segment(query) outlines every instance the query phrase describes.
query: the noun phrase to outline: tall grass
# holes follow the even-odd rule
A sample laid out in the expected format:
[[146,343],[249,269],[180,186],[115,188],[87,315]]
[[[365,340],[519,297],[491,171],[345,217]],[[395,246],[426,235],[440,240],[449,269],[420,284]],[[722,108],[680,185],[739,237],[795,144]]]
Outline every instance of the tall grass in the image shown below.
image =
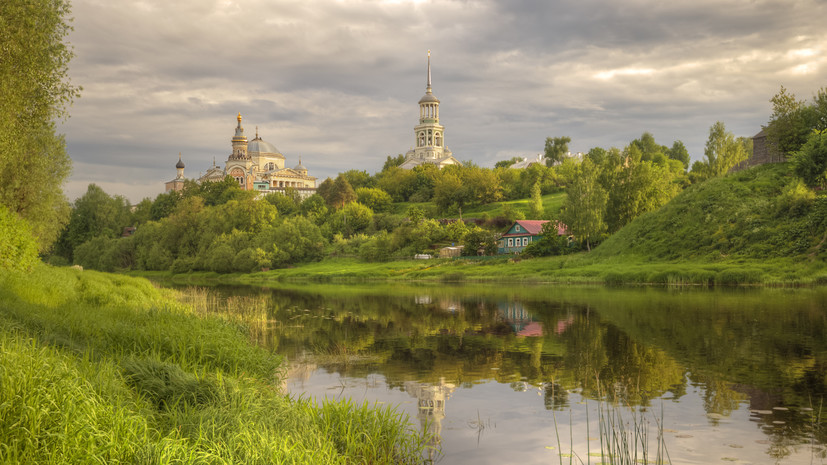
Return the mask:
[[[553,416],[559,463],[563,465],[563,458],[567,456],[569,465],[576,463],[591,465],[593,457],[600,456],[599,464],[618,465],[656,464],[660,465],[671,464],[663,433],[662,409],[660,419],[653,418],[656,424],[657,435],[654,441],[654,451],[651,450],[652,444],[650,437],[650,421],[645,414],[645,410],[639,407],[623,406],[618,400],[599,395],[597,407],[598,416],[597,423],[600,445],[600,452],[592,452],[590,442],[591,426],[587,405],[586,412],[586,452],[582,457],[575,451],[573,426],[570,421],[568,452],[564,452],[556,416]],[[624,410],[628,412],[624,417]]]
[[192,307],[180,304],[167,292],[155,288],[145,280],[40,265],[31,274],[11,273],[0,276],[0,457],[7,463],[39,464],[88,463],[296,463],[417,463],[426,443],[404,416],[388,409],[333,403],[319,407],[307,400],[286,398],[278,389],[282,359],[249,342],[246,326],[211,315],[196,316]]

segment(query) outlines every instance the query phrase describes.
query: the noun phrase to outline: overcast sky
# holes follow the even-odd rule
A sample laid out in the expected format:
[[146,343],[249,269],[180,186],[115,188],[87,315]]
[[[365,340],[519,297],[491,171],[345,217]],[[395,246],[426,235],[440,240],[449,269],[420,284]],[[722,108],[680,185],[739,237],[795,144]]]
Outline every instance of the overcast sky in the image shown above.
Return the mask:
[[71,118],[61,125],[75,169],[65,189],[71,201],[83,194],[90,182],[135,201],[163,192],[163,183],[173,178],[179,151],[186,165],[185,176],[196,177],[216,160],[221,166],[229,154],[238,112],[249,140],[258,126],[260,137],[278,147],[292,167],[300,160],[319,181],[351,168],[379,172],[387,156],[406,152],[413,146],[419,99],[425,91],[427,50],[432,50],[433,93],[441,100],[440,119],[445,128],[445,142],[456,158],[490,168],[497,160],[540,154],[547,136],[570,136],[570,150],[586,152],[594,146],[621,148],[648,130],[662,146],[683,140],[693,160],[701,158],[710,125],[719,120],[738,136],[754,136],[771,115],[770,98],[784,85],[801,99],[810,100],[817,89],[827,85],[827,0],[626,0],[604,1],[582,0],[175,0],[73,0],[73,31],[68,39],[77,55],[69,66],[73,84],[83,86],[82,95],[70,109]]

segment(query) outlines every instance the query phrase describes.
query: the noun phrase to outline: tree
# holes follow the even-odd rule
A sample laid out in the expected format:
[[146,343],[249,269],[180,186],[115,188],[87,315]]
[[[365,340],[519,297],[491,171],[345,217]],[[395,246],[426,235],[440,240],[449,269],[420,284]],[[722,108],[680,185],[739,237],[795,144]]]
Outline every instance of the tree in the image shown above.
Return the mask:
[[0,204],[27,221],[37,241],[41,252],[48,250],[57,238],[62,226],[68,221],[69,209],[62,187],[71,169],[71,161],[66,153],[64,138],[56,134],[55,121],[67,116],[66,109],[79,94],[80,88],[71,85],[68,78],[68,64],[74,53],[63,40],[71,29],[68,24],[69,4],[62,0],[5,0],[0,7],[0,121]]
[[370,188],[375,186],[375,179],[368,174],[367,171],[361,170],[353,169],[346,171],[342,174],[349,183],[353,189],[357,189],[362,187],[366,187]]
[[814,131],[799,151],[794,154],[792,160],[794,171],[808,186],[812,187],[816,186],[827,187],[827,130],[821,131]]
[[392,204],[392,199],[388,193],[378,188],[369,188],[363,187],[355,190],[358,198],[358,202],[368,207],[375,212],[385,212],[389,210]]
[[96,237],[115,238],[121,235],[124,227],[131,225],[130,203],[122,196],[111,197],[98,186],[94,184],[89,184],[86,193],[75,201],[68,224],[59,237],[56,249],[57,254],[71,261],[75,248],[87,241]]
[[557,163],[561,162],[569,150],[568,145],[571,141],[570,137],[565,136],[563,137],[547,137],[544,150],[547,166],[552,166]]
[[708,168],[708,172],[711,177],[715,177],[722,176],[739,163],[747,159],[752,151],[751,139],[741,138],[736,139],[734,135],[726,130],[724,123],[719,121],[710,128],[709,135],[704,151]]
[[396,157],[388,156],[383,166],[382,171],[383,173],[391,168],[400,166],[405,160],[405,156],[399,153]]
[[333,189],[330,196],[329,205],[335,206],[337,208],[342,208],[345,204],[357,201],[357,195],[348,181],[341,173],[334,182]]
[[640,152],[642,161],[655,161],[666,157],[667,147],[657,144],[652,134],[648,132],[644,132],[640,139],[633,140],[630,145],[635,146]]
[[607,151],[600,147],[595,147],[590,149],[586,156],[589,159],[596,165],[601,165],[606,157]]
[[676,160],[680,161],[684,166],[684,170],[688,169],[689,165],[690,157],[686,148],[682,141],[678,140],[674,142],[672,147],[667,151],[667,155],[669,159]]
[[770,99],[773,106],[773,113],[768,124],[764,129],[767,135],[767,142],[785,157],[798,150],[806,141],[810,131],[805,117],[804,102],[799,100],[782,85],[779,92]]
[[516,163],[522,161],[522,157],[517,157],[515,156],[508,160],[502,160],[495,163],[495,168],[507,168]]
[[539,181],[532,186],[531,192],[531,196],[529,204],[529,216],[533,219],[541,219],[544,213],[544,208],[541,195],[541,190]]
[[607,199],[606,192],[599,184],[599,170],[588,158],[577,166],[575,174],[568,189],[568,195],[561,209],[561,219],[575,237],[586,242],[586,246],[589,251],[592,242],[600,239],[608,227],[604,219]]

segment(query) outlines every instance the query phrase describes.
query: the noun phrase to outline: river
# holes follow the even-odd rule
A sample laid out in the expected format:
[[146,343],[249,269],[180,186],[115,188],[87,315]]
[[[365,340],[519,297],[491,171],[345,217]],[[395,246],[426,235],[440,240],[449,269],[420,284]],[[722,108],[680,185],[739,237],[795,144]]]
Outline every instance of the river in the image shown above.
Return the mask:
[[659,451],[674,464],[743,463],[819,464],[827,462],[822,404],[827,388],[827,289],[784,289],[618,288],[573,286],[348,284],[299,284],[267,288],[232,286],[198,288],[190,296],[209,311],[230,313],[248,322],[253,340],[290,361],[284,388],[293,396],[375,402],[408,414],[414,426],[432,434],[431,460],[443,464],[503,464],[599,463],[611,444],[638,448],[638,456],[654,464]]

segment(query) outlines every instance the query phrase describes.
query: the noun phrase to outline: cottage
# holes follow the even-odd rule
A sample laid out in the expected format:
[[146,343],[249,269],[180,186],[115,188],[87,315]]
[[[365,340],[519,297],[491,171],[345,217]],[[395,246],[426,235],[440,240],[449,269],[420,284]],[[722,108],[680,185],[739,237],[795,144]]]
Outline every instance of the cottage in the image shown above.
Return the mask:
[[[516,220],[504,235],[498,240],[498,254],[504,254],[517,253],[521,252],[530,244],[539,240],[542,236],[542,232],[543,225],[549,222],[548,220]],[[557,221],[557,235],[567,235],[567,227],[563,224]]]

